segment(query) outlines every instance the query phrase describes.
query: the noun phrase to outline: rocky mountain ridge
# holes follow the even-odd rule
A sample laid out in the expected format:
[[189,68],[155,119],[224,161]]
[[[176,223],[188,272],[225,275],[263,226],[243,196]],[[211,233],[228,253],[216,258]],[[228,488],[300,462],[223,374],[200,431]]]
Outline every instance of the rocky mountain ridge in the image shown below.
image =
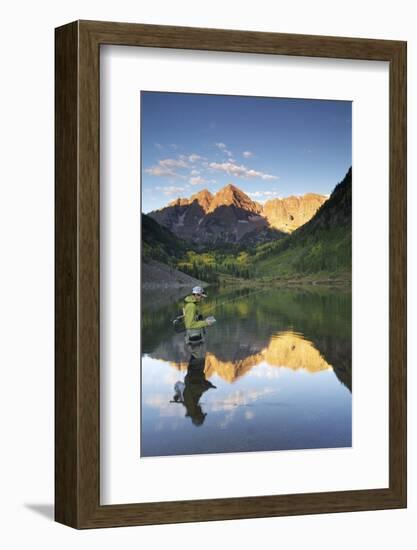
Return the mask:
[[265,233],[266,227],[282,234],[290,233],[310,220],[326,200],[326,196],[310,193],[300,196],[292,196],[285,198],[276,198],[268,200],[263,204],[253,200],[245,193],[233,184],[228,184],[213,195],[210,191],[204,189],[188,198],[178,198],[172,201],[164,208],[150,212],[148,215],[179,238],[199,243],[216,242],[239,242],[250,233]]

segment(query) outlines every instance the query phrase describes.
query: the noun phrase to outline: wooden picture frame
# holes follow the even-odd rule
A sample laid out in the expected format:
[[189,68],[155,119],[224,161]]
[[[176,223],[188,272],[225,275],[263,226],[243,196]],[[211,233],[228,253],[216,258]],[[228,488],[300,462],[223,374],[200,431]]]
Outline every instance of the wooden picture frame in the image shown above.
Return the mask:
[[[398,508],[406,507],[406,42],[394,41],[149,25],[85,21],[77,21],[56,29],[56,244],[55,479],[55,520],[75,528],[92,528],[277,516]],[[389,129],[389,262],[389,488],[378,489],[183,501],[100,505],[99,490],[100,485],[99,448],[100,444],[99,263],[99,66],[100,46],[104,44],[297,56],[389,61],[390,110]]]

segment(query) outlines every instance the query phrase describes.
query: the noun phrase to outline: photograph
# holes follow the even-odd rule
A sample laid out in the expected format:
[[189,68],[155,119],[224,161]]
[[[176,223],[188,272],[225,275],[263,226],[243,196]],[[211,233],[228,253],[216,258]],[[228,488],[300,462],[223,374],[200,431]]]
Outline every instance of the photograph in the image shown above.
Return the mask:
[[141,322],[140,457],[225,453],[342,448],[352,446],[352,294],[352,101],[198,94],[144,91],[140,95],[141,130]]
[[342,6],[328,2],[200,2],[155,0],[142,2],[62,1],[43,5],[25,0],[2,3],[2,151],[2,323],[1,362],[2,522],[0,549],[87,550],[165,550],[173,545],[201,550],[231,544],[241,550],[282,546],[297,550],[355,550],[370,541],[377,550],[416,550],[417,367],[417,154],[417,56],[416,7],[412,2],[379,3],[363,1]]

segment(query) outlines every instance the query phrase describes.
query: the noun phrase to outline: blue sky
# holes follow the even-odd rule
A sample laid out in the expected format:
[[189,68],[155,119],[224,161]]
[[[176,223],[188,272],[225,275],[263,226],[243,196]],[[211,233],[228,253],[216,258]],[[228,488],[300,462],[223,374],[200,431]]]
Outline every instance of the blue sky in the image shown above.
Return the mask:
[[146,212],[163,207],[171,200],[178,197],[188,197],[206,187],[213,193],[229,183],[236,185],[255,200],[262,202],[269,199],[313,192],[328,195],[343,177],[351,165],[351,101],[310,100],[154,92],[141,92],[141,160],[142,210]]

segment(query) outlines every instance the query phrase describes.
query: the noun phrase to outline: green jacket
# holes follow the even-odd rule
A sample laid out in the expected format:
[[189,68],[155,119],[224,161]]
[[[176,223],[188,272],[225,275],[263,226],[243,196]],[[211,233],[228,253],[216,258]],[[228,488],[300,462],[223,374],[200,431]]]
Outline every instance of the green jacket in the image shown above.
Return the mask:
[[198,307],[198,303],[196,299],[193,295],[189,295],[184,299],[185,303],[184,310],[184,321],[186,329],[200,329],[208,326],[207,321],[203,320],[197,320],[200,313]]

